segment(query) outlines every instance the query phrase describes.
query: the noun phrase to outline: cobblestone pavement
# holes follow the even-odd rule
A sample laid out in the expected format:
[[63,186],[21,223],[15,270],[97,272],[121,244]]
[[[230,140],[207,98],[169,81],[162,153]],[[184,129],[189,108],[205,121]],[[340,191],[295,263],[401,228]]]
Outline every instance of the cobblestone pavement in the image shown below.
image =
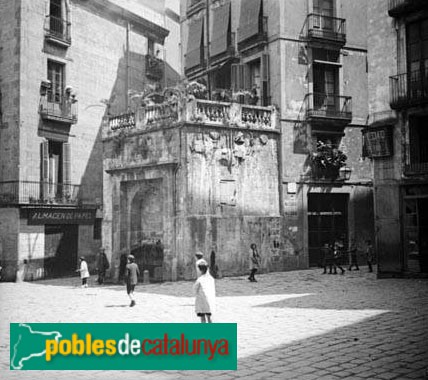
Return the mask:
[[251,283],[244,277],[225,278],[217,281],[217,306],[216,322],[238,322],[238,371],[90,371],[84,372],[62,371],[58,372],[9,371],[9,322],[198,322],[193,310],[192,282],[139,285],[137,289],[137,307],[130,308],[124,287],[117,285],[94,286],[94,276],[88,289],[81,289],[78,278],[49,280],[30,283],[0,283],[1,318],[0,323],[0,379],[68,379],[127,379],[231,379],[357,379],[381,380],[394,379],[424,379],[428,365],[428,281],[413,279],[378,279],[363,266],[360,271],[347,272],[343,275],[322,275],[320,269],[258,275],[258,283]]

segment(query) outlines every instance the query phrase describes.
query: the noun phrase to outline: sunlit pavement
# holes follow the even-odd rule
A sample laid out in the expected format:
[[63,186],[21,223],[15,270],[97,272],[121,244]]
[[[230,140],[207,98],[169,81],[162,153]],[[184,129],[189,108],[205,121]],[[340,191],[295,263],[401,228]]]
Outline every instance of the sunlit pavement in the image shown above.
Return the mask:
[[9,322],[198,322],[193,307],[192,282],[185,282],[142,285],[137,286],[137,307],[131,308],[123,285],[95,286],[95,275],[87,289],[81,289],[79,278],[50,280],[28,283],[0,283],[1,318],[0,323],[0,379],[83,379],[181,379],[185,378],[200,379],[300,379],[304,380],[321,379],[424,379],[428,368],[428,280],[392,279],[377,280],[373,273],[367,273],[367,268],[362,267],[360,271],[347,272],[343,275],[322,275],[320,269],[258,275],[258,283],[250,283],[244,276],[217,280],[217,311],[214,322],[238,322],[238,371],[155,371],[102,371],[72,372],[9,371]]

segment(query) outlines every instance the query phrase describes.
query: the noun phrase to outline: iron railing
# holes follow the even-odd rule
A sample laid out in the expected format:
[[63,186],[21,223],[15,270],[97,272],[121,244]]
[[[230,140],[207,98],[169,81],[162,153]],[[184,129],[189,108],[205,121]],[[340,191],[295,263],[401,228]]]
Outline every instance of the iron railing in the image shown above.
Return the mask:
[[419,174],[428,174],[428,162],[417,162],[413,163],[412,163],[405,165],[405,173],[406,175]]
[[63,96],[59,102],[48,101],[50,97],[46,94],[41,96],[39,106],[39,112],[43,119],[60,122],[64,123],[73,124],[77,123],[78,113],[77,101],[73,97],[67,98],[69,97]]
[[66,20],[49,15],[45,18],[45,33],[46,38],[60,41],[69,45],[71,44],[71,39],[70,28],[71,24]]
[[308,119],[320,118],[337,119],[349,122],[352,120],[352,98],[349,96],[342,96],[333,94],[319,93],[310,93],[305,97],[306,115]]
[[307,18],[307,35],[308,39],[325,40],[333,41],[342,45],[346,43],[346,21],[345,19],[321,15],[319,14],[309,14]]
[[406,13],[423,9],[426,5],[426,0],[388,0],[388,13],[391,17],[395,17],[406,14]]
[[0,183],[0,204],[4,205],[27,204],[46,204],[69,205],[73,205],[78,203],[78,198],[80,189],[80,185],[64,184],[47,182],[25,181],[5,181]]
[[404,108],[417,105],[426,104],[428,101],[428,72],[425,73],[420,70],[415,70],[410,72],[397,75],[390,77],[390,104],[391,108],[396,109]]

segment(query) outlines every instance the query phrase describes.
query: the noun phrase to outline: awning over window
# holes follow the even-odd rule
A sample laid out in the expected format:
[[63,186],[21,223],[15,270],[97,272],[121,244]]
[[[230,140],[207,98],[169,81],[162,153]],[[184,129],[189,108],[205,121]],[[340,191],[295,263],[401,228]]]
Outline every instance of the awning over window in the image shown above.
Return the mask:
[[261,0],[246,0],[241,3],[240,20],[238,34],[238,42],[241,42],[259,33],[259,19],[261,7]]
[[211,36],[211,46],[210,55],[213,56],[223,53],[227,50],[228,46],[227,42],[229,21],[230,19],[230,3],[227,3],[213,10],[213,26]]
[[187,49],[186,57],[185,62],[186,60],[186,69],[194,67],[201,64],[201,44],[203,36],[203,18],[196,20],[189,24],[189,29]]

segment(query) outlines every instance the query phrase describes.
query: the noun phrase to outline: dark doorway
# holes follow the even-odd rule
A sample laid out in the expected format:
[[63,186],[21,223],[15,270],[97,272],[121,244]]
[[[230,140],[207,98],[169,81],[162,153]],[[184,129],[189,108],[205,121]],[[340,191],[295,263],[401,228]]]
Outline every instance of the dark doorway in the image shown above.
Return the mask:
[[45,254],[44,265],[45,277],[60,277],[74,274],[77,267],[77,258],[78,254],[77,250],[78,246],[78,225],[45,225]]
[[145,243],[138,247],[132,249],[131,254],[134,255],[136,263],[138,264],[140,271],[140,275],[142,279],[144,270],[148,270],[149,274],[150,282],[159,282],[163,280],[163,268],[164,250],[163,246],[160,241],[152,243]]
[[428,273],[428,198],[422,198],[418,200],[419,228],[419,245],[420,253],[419,251],[420,259],[419,257],[420,265],[420,271],[424,273]]
[[336,194],[312,193],[308,195],[308,234],[309,256],[309,266],[321,266],[321,260],[320,250],[324,243],[333,244],[336,240],[340,240],[346,248],[348,240],[348,204],[349,194]]

